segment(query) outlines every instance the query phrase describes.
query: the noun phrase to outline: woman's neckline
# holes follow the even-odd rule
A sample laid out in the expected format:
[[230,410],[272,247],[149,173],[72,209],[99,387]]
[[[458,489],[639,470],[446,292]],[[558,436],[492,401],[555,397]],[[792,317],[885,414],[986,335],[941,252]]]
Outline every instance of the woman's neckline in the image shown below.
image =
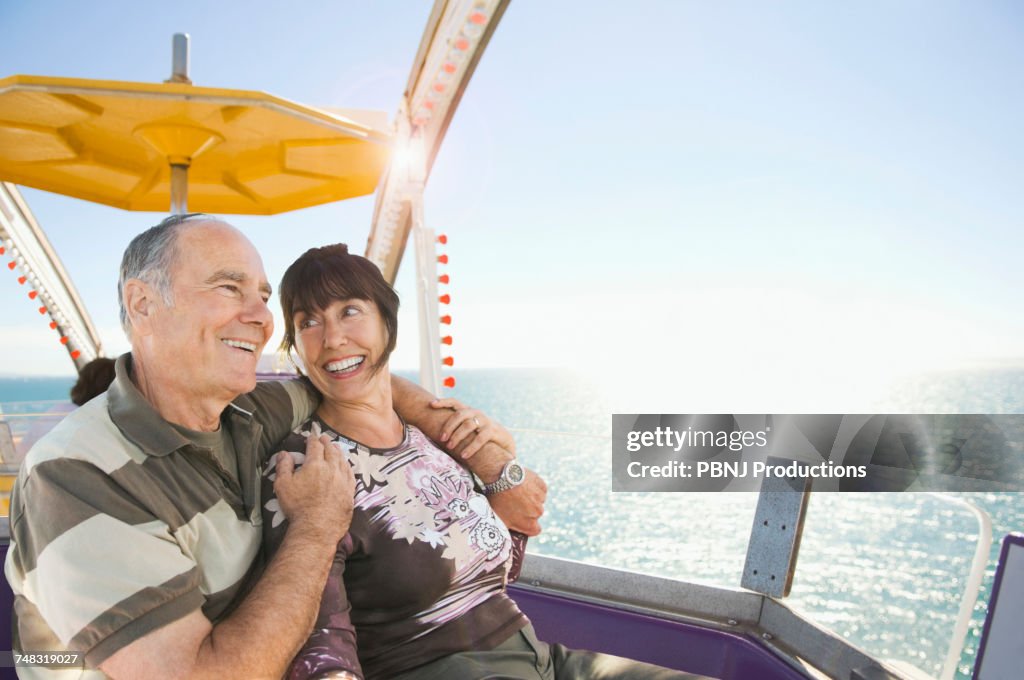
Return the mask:
[[372,453],[387,453],[403,447],[408,442],[409,434],[409,426],[397,411],[392,411],[397,418],[401,426],[401,435],[400,440],[396,444],[389,446],[374,446],[367,444],[359,439],[346,433],[344,428],[337,427],[326,419],[318,409],[313,415],[313,418],[318,421],[322,428],[335,433],[353,443],[368,450]]

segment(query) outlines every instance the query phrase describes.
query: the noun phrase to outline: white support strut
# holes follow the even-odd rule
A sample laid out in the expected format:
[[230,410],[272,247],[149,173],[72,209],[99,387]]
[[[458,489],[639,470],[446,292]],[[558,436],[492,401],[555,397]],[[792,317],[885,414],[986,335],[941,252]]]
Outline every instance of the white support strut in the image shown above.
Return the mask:
[[102,353],[100,339],[70,278],[65,271],[62,263],[15,185],[0,181],[0,243],[37,295],[35,299],[56,326],[54,342],[63,337],[67,337],[67,351],[78,369]]
[[[423,158],[423,182],[428,178],[432,165],[452,119],[475,69],[510,0],[436,0],[419,48],[396,121],[398,145],[405,139],[400,128],[406,125],[419,141]],[[380,267],[386,280],[394,282],[412,226],[408,206],[403,199],[402,171],[393,161],[379,187],[365,255]]]
[[435,395],[441,395],[439,314],[438,309],[438,286],[436,246],[436,239],[434,231],[426,228],[423,222],[423,202],[421,195],[412,199],[411,211],[412,215],[417,267],[416,273],[420,336],[420,385]]

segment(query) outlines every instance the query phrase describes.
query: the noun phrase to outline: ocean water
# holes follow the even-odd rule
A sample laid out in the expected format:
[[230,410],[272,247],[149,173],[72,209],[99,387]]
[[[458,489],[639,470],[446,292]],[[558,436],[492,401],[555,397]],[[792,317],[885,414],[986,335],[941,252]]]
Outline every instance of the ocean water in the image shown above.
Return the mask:
[[[507,425],[516,436],[519,457],[548,481],[549,493],[543,533],[530,541],[528,551],[667,577],[738,588],[757,497],[751,493],[611,493],[611,400],[604,391],[580,375],[560,370],[493,370],[456,371],[458,386],[454,396],[479,407]],[[904,661],[937,677],[946,652],[979,531],[972,513],[948,498],[930,494],[812,494],[791,596],[786,603],[874,655]],[[875,399],[862,405],[862,412],[975,413],[1024,413],[1024,370],[975,370],[913,376],[895,383]],[[992,516],[993,540],[988,567],[957,676],[969,679],[1002,537],[1010,531],[1024,531],[1024,503],[1017,493],[958,494]],[[9,416],[14,408],[2,402],[64,399],[73,380],[0,378],[0,406]],[[47,403],[20,407],[40,411]]]
[[[542,536],[531,539],[529,551],[663,576],[738,588],[757,499],[753,493],[611,493],[611,399],[598,385],[570,372],[520,371],[468,371],[458,375],[458,397],[483,408],[516,431],[519,456],[550,482]],[[920,493],[884,494],[823,493],[811,496],[792,592],[786,604],[876,656],[905,661],[937,677],[945,658],[979,532],[976,516],[949,497]],[[912,375],[895,381],[858,407],[864,413],[1024,413],[1024,370],[989,369]],[[956,677],[970,678],[1003,535],[1024,529],[1024,499],[1017,493],[957,494],[991,515],[994,545]]]

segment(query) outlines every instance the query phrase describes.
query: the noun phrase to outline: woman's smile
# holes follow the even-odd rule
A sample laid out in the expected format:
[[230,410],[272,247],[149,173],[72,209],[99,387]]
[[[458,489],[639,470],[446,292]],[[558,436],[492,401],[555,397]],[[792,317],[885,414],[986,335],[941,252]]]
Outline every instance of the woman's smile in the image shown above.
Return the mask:
[[346,379],[360,372],[365,364],[365,356],[350,356],[344,358],[329,361],[323,365],[323,370],[330,374],[332,378],[341,379]]

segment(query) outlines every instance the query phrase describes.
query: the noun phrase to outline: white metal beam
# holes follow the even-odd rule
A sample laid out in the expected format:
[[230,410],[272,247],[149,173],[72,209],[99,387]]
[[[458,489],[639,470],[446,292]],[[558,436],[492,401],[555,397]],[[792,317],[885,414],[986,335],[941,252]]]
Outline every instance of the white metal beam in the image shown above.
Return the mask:
[[101,341],[81,300],[62,263],[15,185],[0,181],[0,242],[5,250],[4,259],[10,258],[26,281],[37,294],[35,301],[39,307],[46,307],[45,313],[56,325],[54,344],[58,344],[60,337],[68,338],[65,348],[78,369],[102,353]]

